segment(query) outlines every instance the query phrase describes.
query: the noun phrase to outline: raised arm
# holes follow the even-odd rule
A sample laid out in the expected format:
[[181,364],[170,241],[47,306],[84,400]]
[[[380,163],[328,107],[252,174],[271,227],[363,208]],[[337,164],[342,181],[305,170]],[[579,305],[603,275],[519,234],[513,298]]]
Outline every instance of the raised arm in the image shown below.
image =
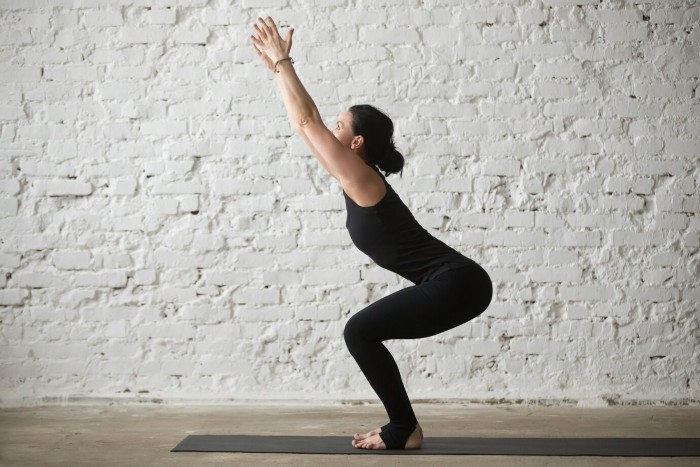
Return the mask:
[[302,137],[311,151],[329,173],[343,184],[362,184],[363,180],[374,176],[374,171],[354,152],[342,144],[324,124],[315,103],[304,87],[296,73],[289,55],[294,29],[290,29],[285,40],[282,39],[272,18],[268,17],[266,21],[259,17],[254,27],[256,34],[251,36],[254,49],[268,69],[274,73],[291,123],[296,132]]

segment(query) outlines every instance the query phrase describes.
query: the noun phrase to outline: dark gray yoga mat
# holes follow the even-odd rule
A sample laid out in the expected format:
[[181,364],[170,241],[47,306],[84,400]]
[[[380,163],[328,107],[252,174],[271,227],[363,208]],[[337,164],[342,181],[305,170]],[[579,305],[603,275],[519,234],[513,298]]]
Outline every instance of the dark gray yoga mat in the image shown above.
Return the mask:
[[351,444],[352,436],[272,436],[250,435],[189,435],[170,452],[196,451],[203,452],[291,453],[306,454],[351,454],[432,455],[505,455],[528,456],[592,456],[671,457],[678,456],[689,457],[700,456],[700,438],[499,438],[431,437],[424,439],[422,448],[417,450],[369,450],[353,448]]

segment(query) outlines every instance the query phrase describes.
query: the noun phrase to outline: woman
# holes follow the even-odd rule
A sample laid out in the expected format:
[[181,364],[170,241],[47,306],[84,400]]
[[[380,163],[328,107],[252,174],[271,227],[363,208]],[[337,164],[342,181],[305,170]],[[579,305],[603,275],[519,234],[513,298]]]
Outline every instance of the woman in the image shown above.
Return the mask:
[[378,169],[382,169],[386,175],[402,171],[404,160],[393,144],[393,124],[386,115],[370,105],[353,106],[340,115],[334,130],[330,131],[324,124],[316,106],[297,76],[290,55],[293,29],[282,39],[272,18],[268,17],[254,24],[253,47],[268,69],[273,71],[292,125],[322,165],[342,185],[347,211],[347,226],[353,243],[380,266],[398,274],[415,284],[381,299],[351,317],[345,326],[344,337],[349,350],[382,402],[389,417],[388,424],[364,434],[355,433],[352,446],[365,449],[418,449],[422,446],[423,433],[412,408],[395,361],[382,342],[389,339],[414,339],[435,335],[467,322],[479,315],[488,307],[492,297],[492,282],[482,267],[434,237],[421,227]]

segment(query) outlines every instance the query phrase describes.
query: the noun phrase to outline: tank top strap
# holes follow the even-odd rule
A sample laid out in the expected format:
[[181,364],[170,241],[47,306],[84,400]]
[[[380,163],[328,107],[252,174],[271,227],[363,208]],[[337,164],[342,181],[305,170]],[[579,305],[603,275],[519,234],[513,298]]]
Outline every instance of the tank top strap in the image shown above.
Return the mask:
[[385,176],[376,165],[372,164],[366,162],[367,165],[371,167],[374,171],[378,173],[386,185],[388,186],[388,183]]

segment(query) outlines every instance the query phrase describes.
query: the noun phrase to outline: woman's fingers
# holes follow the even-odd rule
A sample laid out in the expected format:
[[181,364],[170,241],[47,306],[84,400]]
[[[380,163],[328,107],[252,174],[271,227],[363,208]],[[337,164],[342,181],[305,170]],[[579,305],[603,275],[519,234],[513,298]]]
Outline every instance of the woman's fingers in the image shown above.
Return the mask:
[[261,38],[265,39],[267,36],[266,32],[259,27],[258,24],[254,24],[253,26],[256,30],[260,36]]
[[278,31],[275,23],[272,17],[268,16],[268,19],[271,24],[270,28],[273,33],[278,36],[279,36],[279,32]]
[[257,18],[260,24],[261,22],[261,28],[263,29],[267,36],[274,37],[273,31],[270,27],[262,17]]
[[277,25],[269,15],[266,20],[258,16],[258,21],[252,26],[258,34],[250,35],[256,52],[267,63],[268,59],[272,63],[279,58],[283,58],[289,54],[292,44],[294,30],[292,27],[288,32],[284,41],[278,32]]
[[[257,23],[253,26],[261,33],[261,37],[264,39],[277,37],[281,39],[280,35],[275,22],[272,17],[268,16],[267,21],[261,17],[258,17],[258,21],[261,25],[259,27]],[[288,34],[287,40],[291,40],[291,32],[293,31],[293,27]],[[262,35],[264,32],[264,36]]]
[[292,27],[288,32],[287,34],[286,41],[286,45],[287,43],[286,50],[288,56],[291,49],[292,43],[292,38],[294,30]]

